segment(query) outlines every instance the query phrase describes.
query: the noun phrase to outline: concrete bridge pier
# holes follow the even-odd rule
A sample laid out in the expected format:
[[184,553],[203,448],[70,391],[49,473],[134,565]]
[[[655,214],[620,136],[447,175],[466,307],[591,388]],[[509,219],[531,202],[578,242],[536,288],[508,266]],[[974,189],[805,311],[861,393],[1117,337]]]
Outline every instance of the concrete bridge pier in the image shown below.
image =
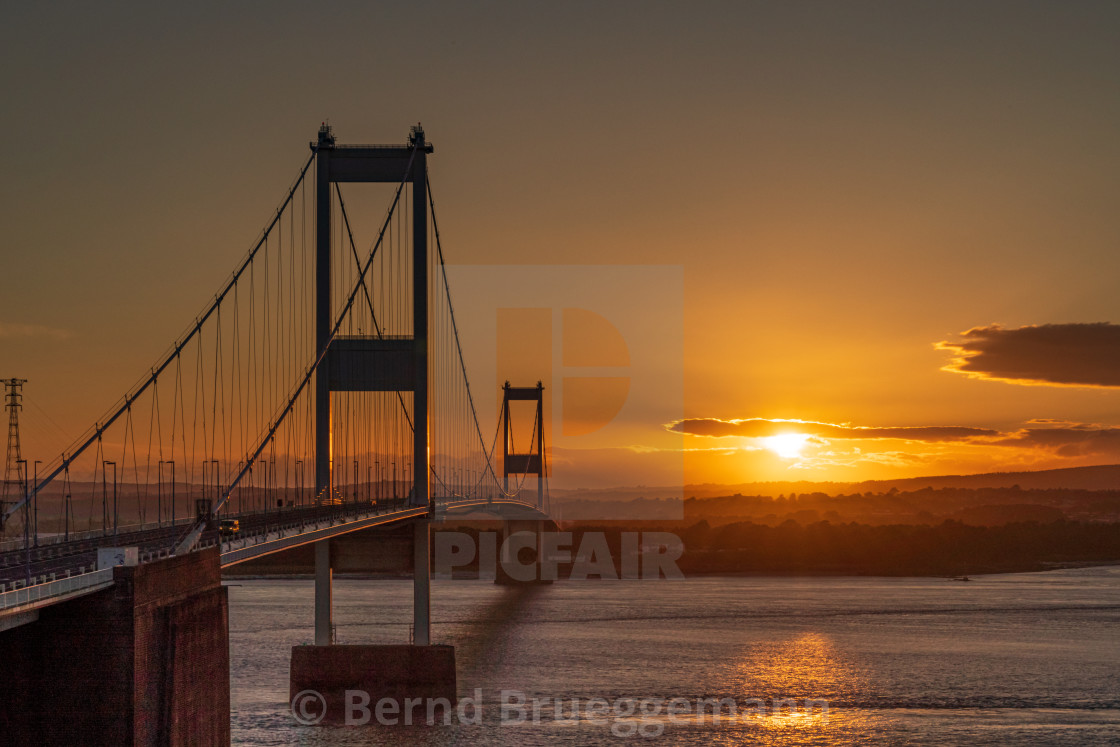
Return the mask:
[[308,700],[308,713],[295,712],[296,717],[311,720],[326,724],[359,723],[368,718],[370,723],[407,724],[434,723],[458,703],[454,646],[430,644],[430,519],[425,517],[415,521],[413,529],[413,595],[414,617],[411,642],[407,644],[359,645],[322,644],[293,647],[290,672],[290,696],[296,709],[300,708],[300,695],[310,691],[322,699]]
[[418,646],[428,646],[430,642],[430,589],[431,567],[431,521],[426,517],[414,523],[413,557],[414,571],[414,617],[412,643]]
[[328,645],[333,643],[333,597],[333,571],[330,554],[330,539],[325,539],[314,543],[315,565],[314,609],[315,645]]
[[7,744],[162,745],[229,745],[230,739],[228,608],[226,588],[222,587],[218,547],[130,567],[114,568],[114,585],[100,591],[40,609],[38,620],[0,633],[0,661],[5,671],[0,683],[0,742]]

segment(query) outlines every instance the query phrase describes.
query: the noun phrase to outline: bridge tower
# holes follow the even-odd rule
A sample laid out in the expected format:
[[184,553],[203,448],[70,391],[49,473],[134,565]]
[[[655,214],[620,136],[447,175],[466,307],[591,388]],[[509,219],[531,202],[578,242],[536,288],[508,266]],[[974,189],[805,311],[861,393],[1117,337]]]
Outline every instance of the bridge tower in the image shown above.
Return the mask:
[[[409,504],[416,512],[413,534],[414,564],[414,612],[413,639],[411,645],[341,646],[333,643],[331,616],[332,573],[329,538],[315,544],[315,645],[293,647],[289,683],[293,697],[308,688],[322,694],[332,713],[341,713],[345,690],[359,684],[377,703],[381,697],[438,697],[456,701],[454,647],[430,645],[430,524],[434,509],[430,498],[428,330],[429,309],[428,202],[426,156],[434,151],[420,126],[412,128],[407,146],[358,146],[337,144],[330,127],[324,123],[312,148],[316,161],[316,329],[318,349],[327,353],[315,374],[315,416],[316,494],[328,498],[334,495],[331,392],[412,392],[413,401],[413,488]],[[412,337],[369,335],[332,337],[331,266],[331,186],[341,182],[402,184],[412,192]]]
[[2,491],[0,495],[0,531],[3,531],[5,510],[10,494],[21,497],[25,489],[26,477],[26,463],[22,460],[19,427],[19,412],[22,408],[22,385],[28,380],[16,378],[2,380],[5,387],[5,408],[9,411],[6,463]]
[[[428,510],[415,524],[414,637],[416,645],[429,645],[430,621],[430,464],[428,448],[428,203],[426,156],[434,151],[419,125],[412,128],[407,146],[358,146],[337,144],[330,126],[324,123],[311,147],[316,157],[316,340],[320,351],[329,345],[328,355],[315,373],[315,411],[316,495],[330,499],[334,492],[331,434],[332,424],[331,392],[413,392],[413,463],[414,487],[410,505]],[[412,337],[351,336],[331,338],[333,315],[331,292],[331,265],[332,185],[339,182],[401,184],[411,187],[413,268]],[[331,644],[331,571],[329,539],[316,544],[315,643],[320,646]]]
[[[545,475],[543,397],[544,388],[542,382],[538,381],[535,387],[512,387],[508,380],[503,387],[503,400],[501,417],[503,433],[503,490],[509,493],[509,475],[514,474],[535,474],[537,478],[537,507],[542,510],[544,500],[543,481]],[[510,401],[536,401],[536,422],[532,451],[526,454],[511,453],[510,433],[511,429]]]

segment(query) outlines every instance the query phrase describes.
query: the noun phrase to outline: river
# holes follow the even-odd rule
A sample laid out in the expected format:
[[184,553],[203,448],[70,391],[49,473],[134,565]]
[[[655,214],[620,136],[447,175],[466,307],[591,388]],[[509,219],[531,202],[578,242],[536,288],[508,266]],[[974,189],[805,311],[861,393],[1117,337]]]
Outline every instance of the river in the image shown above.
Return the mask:
[[[310,580],[229,580],[233,743],[258,745],[455,744],[512,745],[588,745],[630,741],[698,745],[741,744],[1076,745],[1120,742],[1120,566],[1035,573],[980,576],[967,583],[934,578],[774,577],[702,577],[683,580],[562,582],[542,587],[510,588],[483,581],[435,580],[432,588],[433,642],[456,645],[459,694],[465,705],[436,726],[302,726],[287,708],[290,647],[311,642],[313,585]],[[411,583],[407,580],[340,579],[335,582],[335,619],[339,643],[404,643],[411,623]]]

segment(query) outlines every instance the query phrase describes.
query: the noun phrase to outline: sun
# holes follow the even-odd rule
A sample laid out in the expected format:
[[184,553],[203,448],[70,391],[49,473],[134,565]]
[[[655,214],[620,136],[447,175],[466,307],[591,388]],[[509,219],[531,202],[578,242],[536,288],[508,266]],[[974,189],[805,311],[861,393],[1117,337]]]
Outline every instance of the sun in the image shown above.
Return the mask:
[[766,437],[761,439],[765,447],[781,457],[791,459],[800,457],[802,450],[809,438],[807,434],[788,433]]

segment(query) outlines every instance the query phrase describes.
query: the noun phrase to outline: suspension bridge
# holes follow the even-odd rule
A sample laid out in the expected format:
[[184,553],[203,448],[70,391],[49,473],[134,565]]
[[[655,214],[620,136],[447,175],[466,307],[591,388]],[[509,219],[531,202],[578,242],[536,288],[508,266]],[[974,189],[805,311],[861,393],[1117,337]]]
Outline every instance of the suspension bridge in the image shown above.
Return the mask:
[[[503,411],[493,429],[484,428],[470,387],[426,164],[434,149],[417,125],[404,145],[343,145],[324,124],[301,169],[258,238],[202,311],[133,386],[63,453],[41,467],[9,453],[0,512],[0,654],[29,668],[9,695],[28,710],[6,707],[8,733],[47,728],[31,699],[74,670],[47,649],[78,642],[46,640],[61,635],[84,639],[132,614],[132,636],[118,646],[130,651],[133,704],[128,732],[102,725],[114,741],[160,742],[171,735],[195,743],[228,738],[228,691],[193,721],[179,712],[214,686],[190,657],[206,655],[226,661],[225,600],[219,569],[312,543],[315,549],[314,649],[333,657],[331,537],[406,521],[413,525],[414,623],[405,658],[430,645],[430,525],[450,511],[486,511],[514,520],[544,521],[549,515],[542,387],[504,387]],[[536,402],[527,438],[515,439],[510,402]],[[111,621],[86,623],[79,635],[74,619],[106,609]],[[348,193],[354,184],[380,185],[369,211],[369,188]],[[75,721],[99,729],[95,709]],[[450,693],[455,697],[452,653]],[[20,404],[12,395],[11,417]]]

